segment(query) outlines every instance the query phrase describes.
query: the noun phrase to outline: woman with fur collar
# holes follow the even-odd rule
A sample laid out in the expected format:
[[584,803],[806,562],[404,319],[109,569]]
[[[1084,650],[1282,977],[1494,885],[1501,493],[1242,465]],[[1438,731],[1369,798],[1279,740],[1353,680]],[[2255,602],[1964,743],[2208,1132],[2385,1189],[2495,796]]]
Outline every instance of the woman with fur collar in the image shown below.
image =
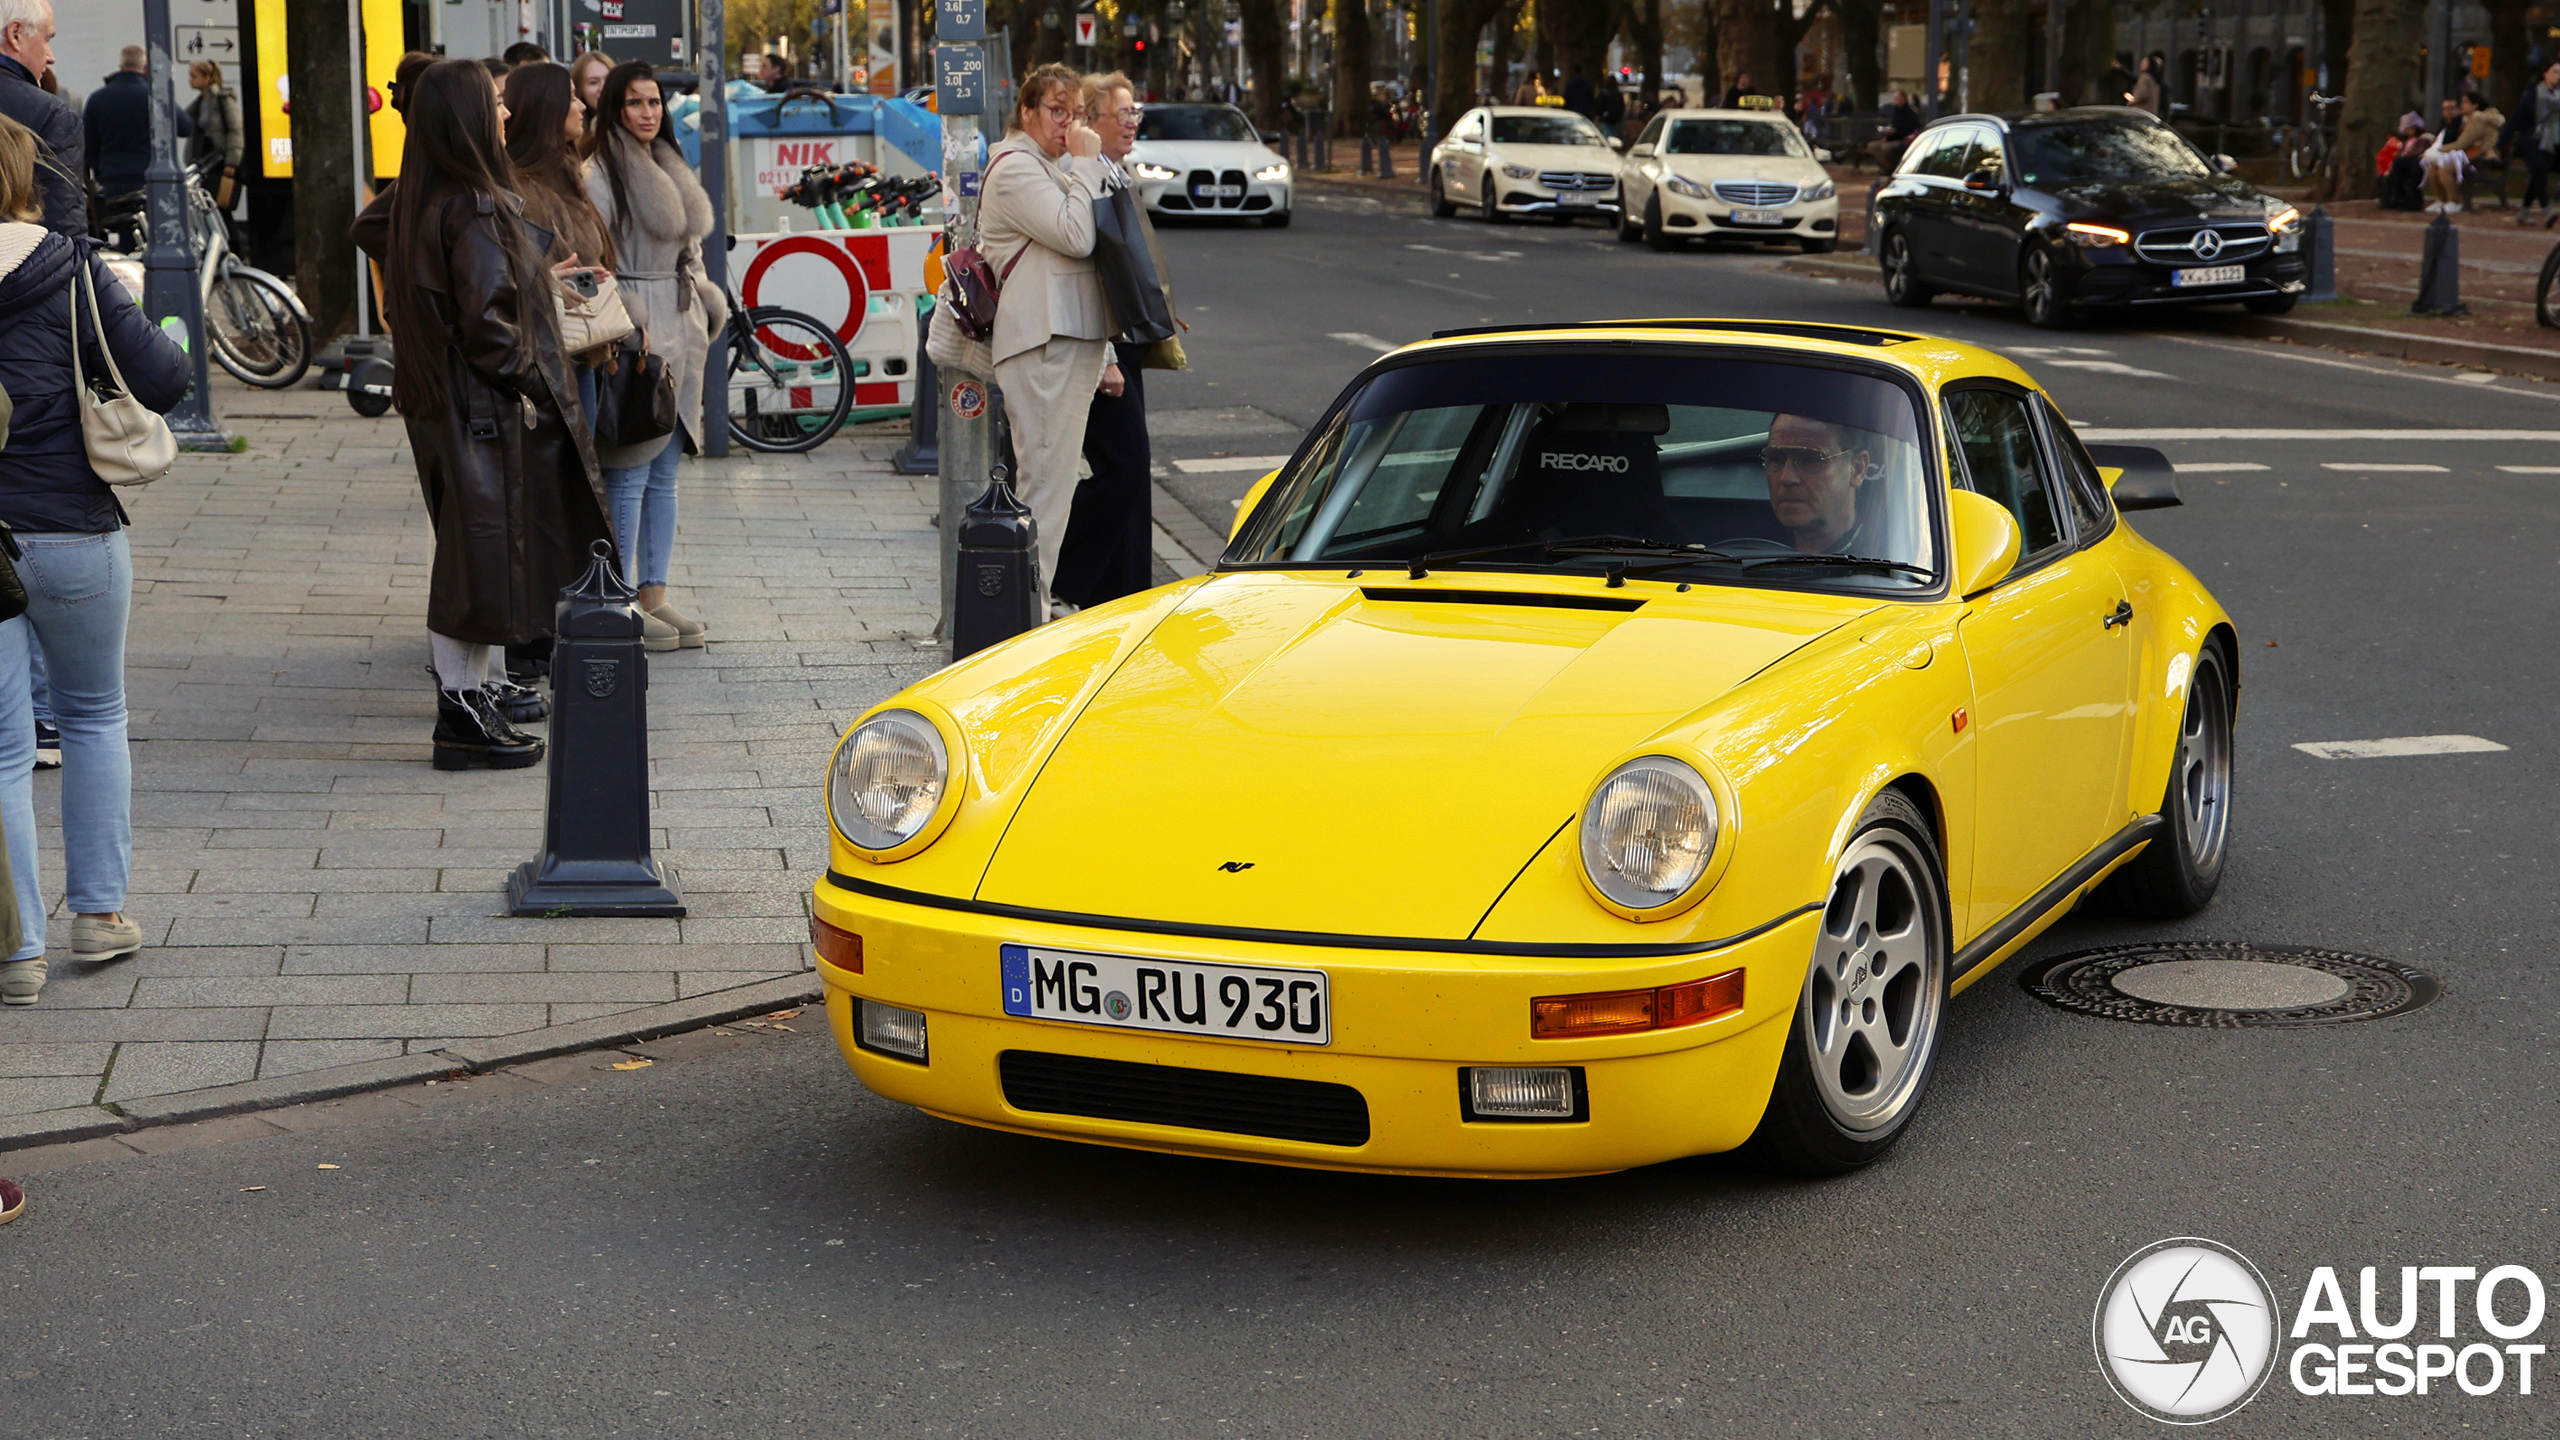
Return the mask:
[[687,438],[699,448],[702,432],[702,390],[710,336],[727,324],[726,300],[705,278],[699,242],[712,230],[712,205],[670,134],[662,92],[650,64],[633,60],[610,70],[590,121],[593,158],[585,177],[586,187],[612,238],[618,258],[616,274],[627,311],[676,378],[678,426],[666,439],[601,452],[612,521],[629,582],[637,585],[649,650],[703,646],[708,627],[667,603],[666,587],[676,522],[676,466]]

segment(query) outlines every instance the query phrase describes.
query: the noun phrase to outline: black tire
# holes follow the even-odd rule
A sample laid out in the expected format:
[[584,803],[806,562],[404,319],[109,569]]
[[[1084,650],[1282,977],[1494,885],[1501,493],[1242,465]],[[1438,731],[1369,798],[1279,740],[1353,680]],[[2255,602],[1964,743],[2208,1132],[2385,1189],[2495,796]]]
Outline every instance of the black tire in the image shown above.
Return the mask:
[[1836,237],[1818,239],[1804,238],[1799,241],[1803,253],[1810,255],[1827,254],[1836,252],[1838,242]]
[[1878,252],[1884,295],[1889,304],[1901,308],[1919,308],[1927,306],[1936,293],[1918,278],[1908,238],[1899,228],[1886,231],[1880,239]]
[[2556,245],[2542,264],[2537,283],[2536,302],[2537,320],[2541,326],[2548,328],[2560,328],[2560,245]]
[[1616,227],[1617,237],[1621,242],[1633,243],[1645,238],[1641,219],[1623,208]]
[[2289,294],[2251,296],[2242,302],[2247,313],[2265,316],[2281,316],[2289,313],[2296,307],[2297,297]]
[[[804,313],[777,307],[758,307],[747,314],[743,339],[733,325],[727,378],[730,432],[740,444],[762,453],[800,453],[816,448],[841,430],[853,405],[855,381],[850,358],[834,332]],[[797,396],[803,390],[809,395],[805,404]]]
[[1743,1153],[1771,1171],[1814,1177],[1843,1175],[1879,1159],[1905,1131],[1925,1097],[1946,1015],[1952,949],[1946,886],[1931,825],[1916,805],[1897,792],[1886,791],[1868,805],[1842,854],[1766,1111]]
[[1644,242],[1649,248],[1659,253],[1668,253],[1678,248],[1679,238],[1668,234],[1663,224],[1658,196],[1649,198],[1642,224],[1642,234]]
[[291,296],[275,284],[255,275],[233,272],[220,276],[213,284],[206,308],[205,323],[212,359],[233,376],[256,388],[285,389],[298,382],[309,370],[313,349],[308,325],[294,312]]
[[1431,214],[1436,218],[1450,218],[1456,214],[1458,207],[1445,196],[1441,170],[1435,165],[1432,172],[1431,185]]
[[2168,827],[2094,891],[2090,900],[2097,911],[2131,918],[2174,919],[2197,914],[2213,900],[2227,858],[2232,769],[2234,705],[2230,661],[2218,642],[2209,642],[2196,657],[2161,810]]
[[1292,210],[1281,210],[1263,215],[1260,221],[1264,228],[1286,228],[1291,224]]
[[1507,218],[1497,207],[1495,183],[1488,175],[1484,180],[1479,204],[1484,222],[1495,224],[1504,223]]
[[2022,309],[2028,322],[2037,329],[2067,329],[2072,319],[2071,307],[2063,296],[2051,253],[2048,249],[2031,243],[2020,261],[2019,287]]

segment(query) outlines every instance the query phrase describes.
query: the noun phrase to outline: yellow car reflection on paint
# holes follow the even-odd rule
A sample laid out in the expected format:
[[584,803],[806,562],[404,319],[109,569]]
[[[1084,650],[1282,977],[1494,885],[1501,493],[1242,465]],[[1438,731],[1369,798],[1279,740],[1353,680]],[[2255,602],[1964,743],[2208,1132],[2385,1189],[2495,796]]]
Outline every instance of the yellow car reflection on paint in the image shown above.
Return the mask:
[[827,777],[833,860],[813,899],[830,1023],[855,1075],[879,1094],[967,1124],[1157,1151],[1396,1173],[1530,1177],[1596,1172],[1744,1146],[1773,1168],[1836,1174],[1880,1156],[1921,1106],[1952,997],[2090,893],[2130,914],[2191,914],[2212,897],[2224,859],[2238,653],[2231,622],[2200,582],[2118,514],[2178,502],[2157,452],[2087,450],[2026,373],[1994,352],[1926,336],[1770,321],[1643,321],[1450,334],[1379,358],[1250,497],[1214,572],[1074,615],[954,664],[865,713],[840,744]]

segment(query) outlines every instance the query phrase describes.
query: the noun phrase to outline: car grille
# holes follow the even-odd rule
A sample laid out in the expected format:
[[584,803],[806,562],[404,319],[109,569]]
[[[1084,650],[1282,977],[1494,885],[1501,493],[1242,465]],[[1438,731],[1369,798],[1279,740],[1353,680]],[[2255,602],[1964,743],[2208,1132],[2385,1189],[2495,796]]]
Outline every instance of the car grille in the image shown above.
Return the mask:
[[[1215,172],[1205,169],[1195,169],[1188,174],[1184,182],[1184,192],[1195,209],[1219,208],[1236,209],[1242,206],[1247,183],[1245,174],[1240,170]],[[1199,192],[1204,188],[1214,186],[1235,187],[1237,194],[1222,196],[1203,195]]]
[[1790,184],[1750,181],[1714,181],[1712,185],[1713,194],[1720,200],[1738,206],[1766,208],[1793,204],[1797,198],[1800,188]]
[[1538,183],[1550,190],[1573,192],[1598,192],[1614,189],[1617,183],[1614,175],[1594,172],[1548,171],[1537,174]]
[[1006,1102],[1017,1110],[1136,1122],[1341,1146],[1363,1146],[1370,1136],[1370,1120],[1364,1096],[1351,1087],[1331,1083],[1011,1050],[999,1055],[999,1073]]
[[[2210,225],[2186,225],[2143,232],[2136,240],[2135,250],[2141,259],[2157,263],[2191,265],[2228,263],[2252,259],[2266,251],[2271,236],[2262,224],[2242,222]],[[2209,230],[2219,243],[2210,255],[2198,252],[2196,238]]]

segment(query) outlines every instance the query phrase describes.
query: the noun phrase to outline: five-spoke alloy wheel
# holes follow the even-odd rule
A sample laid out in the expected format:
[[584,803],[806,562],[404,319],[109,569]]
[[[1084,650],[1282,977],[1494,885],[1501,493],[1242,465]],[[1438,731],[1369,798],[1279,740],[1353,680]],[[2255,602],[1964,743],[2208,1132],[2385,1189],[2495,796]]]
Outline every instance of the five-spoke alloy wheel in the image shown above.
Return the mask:
[[1899,228],[1886,232],[1882,238],[1879,253],[1883,289],[1889,304],[1903,308],[1917,308],[1929,305],[1934,293],[1917,277],[1909,239]]
[[2226,854],[2233,784],[2234,691],[2229,660],[2218,638],[2199,650],[2190,673],[2186,699],[2159,814],[2166,823],[2141,852],[2111,875],[2092,898],[2098,908],[2134,918],[2177,919],[2200,912],[2215,895]]

